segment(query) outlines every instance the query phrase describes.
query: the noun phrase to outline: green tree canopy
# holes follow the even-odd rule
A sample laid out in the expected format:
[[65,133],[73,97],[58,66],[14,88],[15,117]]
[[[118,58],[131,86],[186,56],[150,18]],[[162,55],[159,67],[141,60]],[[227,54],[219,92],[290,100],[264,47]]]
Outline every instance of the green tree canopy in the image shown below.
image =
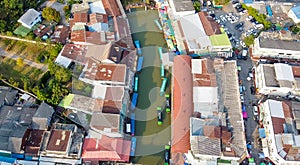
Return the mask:
[[60,21],[60,13],[54,9],[50,7],[47,7],[43,9],[42,14],[43,18],[47,19],[46,20],[58,22]]
[[230,0],[214,0],[216,5],[223,5],[227,4]]
[[252,35],[249,36],[244,38],[245,45],[248,47],[254,43],[254,41],[255,37]]

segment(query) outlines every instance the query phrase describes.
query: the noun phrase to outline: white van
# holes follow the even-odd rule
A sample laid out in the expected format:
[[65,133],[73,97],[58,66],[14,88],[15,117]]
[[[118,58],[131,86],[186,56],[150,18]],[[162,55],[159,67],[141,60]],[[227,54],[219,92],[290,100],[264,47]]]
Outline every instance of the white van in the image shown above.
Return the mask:
[[253,115],[256,116],[258,115],[258,110],[257,106],[253,106]]

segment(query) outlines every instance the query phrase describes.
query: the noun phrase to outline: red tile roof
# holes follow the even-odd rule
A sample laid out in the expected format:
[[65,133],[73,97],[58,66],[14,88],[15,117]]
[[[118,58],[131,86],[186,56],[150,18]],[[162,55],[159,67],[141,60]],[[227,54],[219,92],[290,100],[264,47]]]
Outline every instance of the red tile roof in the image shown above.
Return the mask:
[[51,40],[52,42],[56,42],[64,44],[67,42],[65,41],[69,39],[70,31],[70,27],[68,26],[58,25],[60,26],[57,26],[52,36],[51,35]]
[[284,129],[283,124],[285,123],[285,119],[283,118],[271,117],[274,131],[274,134],[283,133],[284,131]]
[[89,14],[89,24],[91,24],[91,25],[99,22],[106,23],[108,22],[108,19],[107,15],[103,14],[93,13],[94,14]]
[[293,118],[293,116],[291,108],[291,102],[288,102],[282,101],[282,105],[284,113],[285,118]]
[[214,34],[214,31],[210,23],[207,18],[207,14],[204,12],[199,12],[198,14],[199,16],[205,31],[208,36],[210,36]]
[[85,45],[70,44],[66,44],[63,48],[61,52],[61,55],[68,58],[78,62],[86,64],[85,63],[87,62],[87,58],[86,60],[85,56],[87,52],[87,46]]
[[205,12],[200,12],[198,13],[203,26],[205,31],[208,36],[210,36],[216,34],[221,34],[220,27],[212,18],[208,17],[207,13]]
[[173,77],[174,81],[173,92],[173,99],[174,97],[172,116],[172,143],[171,152],[174,153],[178,152],[181,153],[187,153],[190,148],[190,118],[193,113],[193,101],[192,103],[193,91],[192,86],[193,84],[191,70],[191,57],[187,55],[181,55],[174,58],[174,73]]
[[79,42],[85,44],[104,44],[106,43],[105,34],[106,33],[93,32],[82,30],[71,31],[71,41],[74,42]]
[[210,138],[215,138],[220,139],[221,137],[221,128],[217,126],[204,126],[203,128],[203,132],[204,136],[206,136]]
[[46,130],[39,130],[27,129],[23,137],[22,142],[21,149],[27,154],[25,155],[38,156],[42,142],[43,142],[43,138],[45,131]]
[[73,19],[75,23],[85,23],[89,22],[88,18],[88,14],[86,13],[75,13],[73,14],[74,18]]
[[294,77],[300,77],[300,66],[292,66],[292,69]]
[[117,3],[116,0],[102,0],[102,2],[107,13],[113,16],[121,16],[121,13]]
[[112,64],[100,63],[91,59],[90,58],[85,69],[84,74],[85,78],[98,81],[105,81],[120,82],[125,83],[126,73],[126,65],[122,64]]
[[215,73],[214,72],[214,61],[213,61],[209,59],[203,59],[201,63],[202,63],[202,74],[195,74],[193,75],[194,83],[193,81],[193,86],[200,86],[215,87],[217,86],[217,82]]
[[51,133],[46,149],[46,150],[50,151],[67,152],[69,146],[69,142],[71,134],[71,131],[63,130],[52,130]]
[[86,138],[84,141],[82,156],[83,161],[111,161],[124,162],[128,162],[129,160],[130,155],[131,141],[120,139],[122,138],[112,138],[102,135],[101,139],[91,138]]

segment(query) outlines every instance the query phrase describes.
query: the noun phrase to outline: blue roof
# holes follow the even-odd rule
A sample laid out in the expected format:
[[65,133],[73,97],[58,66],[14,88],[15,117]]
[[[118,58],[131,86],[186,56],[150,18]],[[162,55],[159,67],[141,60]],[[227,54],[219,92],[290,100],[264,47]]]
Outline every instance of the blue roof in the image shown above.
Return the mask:
[[295,7],[291,8],[291,9],[299,20],[300,18],[300,6]]
[[253,2],[253,0],[244,0],[244,3],[247,4],[252,4]]
[[268,14],[271,18],[273,15],[272,10],[269,4],[268,6],[267,4],[266,9]]
[[259,128],[259,137],[261,138],[265,138],[266,137],[266,133],[264,128]]

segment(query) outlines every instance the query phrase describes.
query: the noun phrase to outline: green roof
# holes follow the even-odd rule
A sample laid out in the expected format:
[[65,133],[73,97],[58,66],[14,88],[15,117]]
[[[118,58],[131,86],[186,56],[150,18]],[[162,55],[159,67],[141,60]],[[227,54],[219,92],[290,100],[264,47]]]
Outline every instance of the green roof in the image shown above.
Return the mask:
[[231,44],[226,33],[224,34],[220,34],[209,36],[211,42],[213,46],[231,46]]
[[69,95],[64,97],[63,100],[59,103],[59,107],[60,106],[64,108],[67,108],[71,103],[74,97],[74,94],[69,94]]
[[20,36],[24,37],[32,30],[30,29],[25,27],[21,25],[19,27],[15,29],[13,33],[17,34],[18,35],[22,35]]

